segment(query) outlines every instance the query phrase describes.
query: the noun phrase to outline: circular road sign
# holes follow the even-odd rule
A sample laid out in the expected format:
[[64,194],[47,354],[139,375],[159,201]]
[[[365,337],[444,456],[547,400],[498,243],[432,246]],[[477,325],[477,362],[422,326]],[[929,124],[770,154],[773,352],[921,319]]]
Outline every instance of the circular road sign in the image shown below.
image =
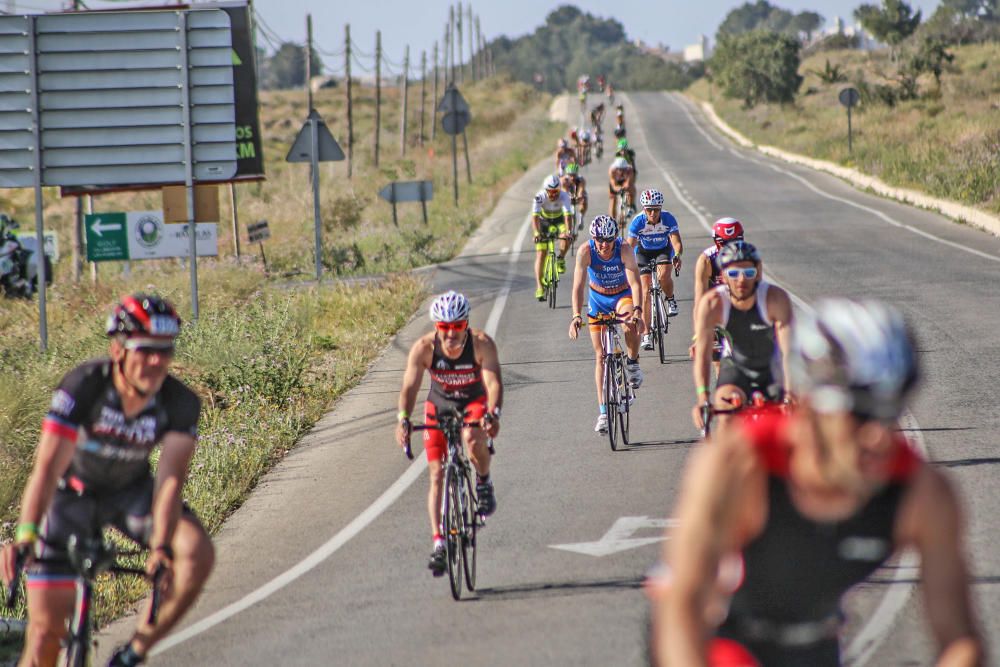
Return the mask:
[[839,96],[839,100],[842,105],[849,108],[855,106],[859,102],[860,98],[859,92],[854,87],[847,87],[840,91]]

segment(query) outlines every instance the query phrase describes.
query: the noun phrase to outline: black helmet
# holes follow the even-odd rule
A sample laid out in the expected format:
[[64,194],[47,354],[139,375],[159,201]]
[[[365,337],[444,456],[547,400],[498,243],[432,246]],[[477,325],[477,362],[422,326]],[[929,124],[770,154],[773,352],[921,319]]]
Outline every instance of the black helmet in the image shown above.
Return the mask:
[[741,240],[737,240],[728,243],[720,249],[717,259],[717,265],[723,269],[729,265],[740,262],[744,262],[748,261],[757,264],[761,264],[761,258],[755,246],[748,242]]
[[161,339],[165,342],[173,340],[179,333],[181,321],[174,308],[169,302],[157,296],[142,294],[136,294],[123,297],[113,309],[107,320],[106,329],[107,336],[123,335],[127,338]]

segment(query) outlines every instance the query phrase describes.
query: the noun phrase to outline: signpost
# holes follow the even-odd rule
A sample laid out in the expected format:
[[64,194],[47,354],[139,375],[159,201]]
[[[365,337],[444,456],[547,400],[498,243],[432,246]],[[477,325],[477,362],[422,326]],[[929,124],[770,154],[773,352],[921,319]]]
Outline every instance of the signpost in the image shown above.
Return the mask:
[[859,103],[860,97],[859,93],[854,87],[848,87],[841,90],[838,97],[841,104],[847,109],[848,135],[849,153],[852,153],[852,135],[851,112],[851,108]]
[[381,189],[378,194],[380,198],[391,203],[393,212],[393,222],[398,228],[397,211],[396,204],[405,202],[420,201],[422,205],[423,220],[426,225],[428,221],[426,202],[433,199],[433,181],[407,181],[405,182],[392,182]]
[[465,151],[467,170],[471,182],[471,169],[468,156],[467,143],[465,139],[465,128],[471,120],[471,112],[468,104],[454,84],[450,83],[438,105],[437,111],[442,112],[442,128],[445,133],[452,136],[453,182],[454,202],[457,207],[459,198],[457,168],[457,134],[462,133],[465,144]]
[[321,280],[321,226],[319,184],[319,161],[341,161],[345,159],[345,154],[328,129],[322,117],[312,108],[305,123],[298,133],[286,158],[286,162],[310,162],[312,179],[315,235],[315,267],[317,283]]
[[247,225],[248,239],[249,243],[259,243],[262,260],[264,265],[265,273],[268,272],[266,257],[264,250],[263,241],[270,238],[269,226],[267,220],[263,220]]
[[[184,182],[188,189],[188,221],[191,217],[193,182],[226,180],[235,176],[237,150],[234,103],[231,27],[228,13],[217,9],[0,16],[0,89],[3,93],[3,119],[0,129],[0,187],[35,187],[37,246],[44,246],[42,186],[156,185]],[[47,328],[44,265],[39,254],[40,348],[47,349]],[[198,314],[195,235],[190,246],[193,318]]]

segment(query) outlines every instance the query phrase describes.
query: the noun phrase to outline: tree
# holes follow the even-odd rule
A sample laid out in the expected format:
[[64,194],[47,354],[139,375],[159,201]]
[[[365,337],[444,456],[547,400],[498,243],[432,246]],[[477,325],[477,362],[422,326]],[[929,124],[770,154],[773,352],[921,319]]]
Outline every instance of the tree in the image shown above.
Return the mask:
[[[301,45],[291,42],[284,42],[273,56],[269,58],[266,64],[266,74],[263,87],[283,89],[299,87],[305,83],[305,48]],[[312,66],[312,75],[316,76],[322,74],[322,63],[315,52],[313,53]]]
[[811,42],[813,33],[821,27],[824,21],[823,16],[816,12],[809,11],[805,11],[796,15],[790,24],[790,27],[799,33],[805,33],[806,37],[806,42]]
[[766,0],[757,0],[753,3],[748,2],[730,11],[718,28],[717,35],[720,39],[723,34],[732,35],[743,34],[761,28],[765,28],[778,32],[782,31],[792,19],[794,15],[787,11],[773,6]]
[[721,87],[725,96],[743,100],[745,107],[750,108],[761,102],[785,103],[792,102],[802,82],[802,77],[798,74],[801,44],[796,38],[763,29],[745,34],[721,37],[710,63],[714,79]]
[[920,24],[921,18],[921,10],[914,12],[908,4],[902,0],[883,0],[882,7],[871,4],[862,5],[855,10],[854,15],[864,28],[877,39],[889,45],[891,49],[892,59],[895,60],[896,48],[900,43],[914,32]]
[[1000,0],[942,0],[940,8],[949,10],[966,18],[978,18],[986,20],[996,20],[1000,19]]

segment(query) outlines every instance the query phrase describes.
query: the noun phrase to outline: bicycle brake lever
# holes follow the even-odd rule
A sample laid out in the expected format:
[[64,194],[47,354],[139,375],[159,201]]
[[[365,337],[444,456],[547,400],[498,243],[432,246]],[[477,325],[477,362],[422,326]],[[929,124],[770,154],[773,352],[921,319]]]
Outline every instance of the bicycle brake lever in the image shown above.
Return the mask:
[[404,446],[404,453],[409,460],[413,460],[414,458],[412,451],[410,442],[407,442]]

